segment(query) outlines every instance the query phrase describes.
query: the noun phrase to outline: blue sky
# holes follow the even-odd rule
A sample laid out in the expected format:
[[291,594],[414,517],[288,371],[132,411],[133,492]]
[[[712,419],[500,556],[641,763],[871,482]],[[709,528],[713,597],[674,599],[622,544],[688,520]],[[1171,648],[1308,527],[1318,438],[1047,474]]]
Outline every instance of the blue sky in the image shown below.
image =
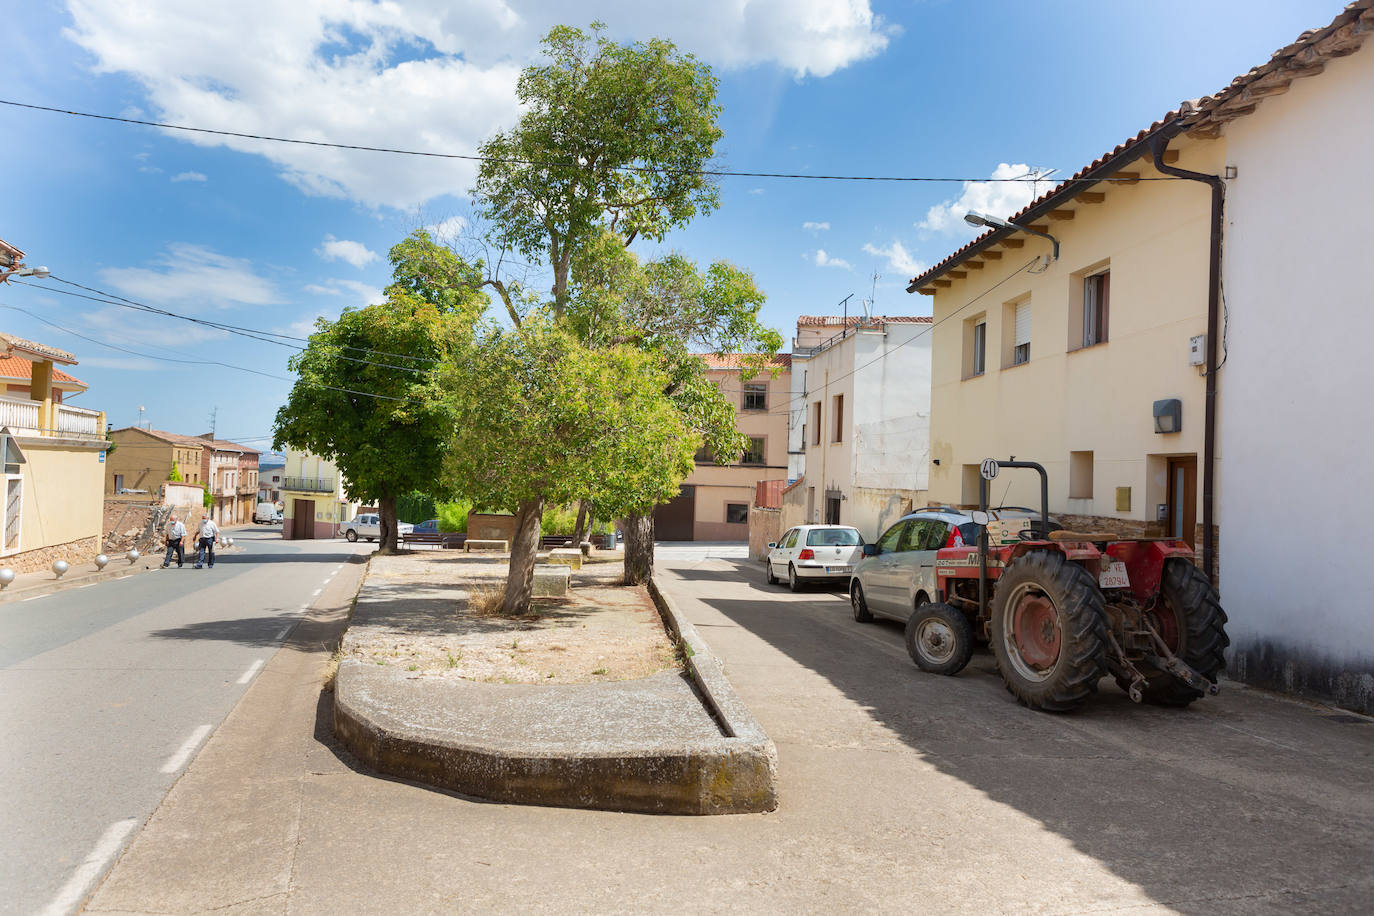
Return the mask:
[[[252,133],[465,153],[517,116],[512,85],[549,25],[602,19],[616,38],[668,37],[712,63],[721,79],[722,165],[735,170],[985,178],[1035,166],[1066,176],[1187,99],[1212,92],[1342,9],[1339,0],[1248,0],[1140,4],[842,0],[712,0],[658,5],[626,0],[404,0],[383,6],[364,0],[246,0],[231,5],[177,0],[82,0],[42,4],[0,0],[7,24],[0,74],[0,99]],[[462,163],[218,140],[0,106],[0,236],[60,277],[185,315],[304,336],[314,318],[374,301],[388,281],[387,249],[415,226],[461,223],[472,172]],[[702,262],[724,258],[751,270],[769,298],[763,317],[790,339],[797,314],[829,313],[850,292],[889,314],[928,314],[924,299],[904,293],[905,279],[972,236],[958,217],[969,204],[1010,213],[1029,199],[1021,186],[724,179],[722,207],[665,243]],[[285,348],[54,293],[51,279],[40,288],[0,286],[0,329],[74,351],[90,389],[77,403],[107,411],[116,427],[134,424],[141,404],[153,426],[194,434],[206,431],[215,408],[217,434],[262,446],[289,387]]]

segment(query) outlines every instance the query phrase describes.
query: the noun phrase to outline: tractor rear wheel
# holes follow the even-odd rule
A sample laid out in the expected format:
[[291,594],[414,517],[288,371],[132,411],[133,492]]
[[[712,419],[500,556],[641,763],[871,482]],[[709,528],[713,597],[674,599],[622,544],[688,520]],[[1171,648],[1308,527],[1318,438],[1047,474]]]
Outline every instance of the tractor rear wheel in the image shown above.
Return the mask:
[[947,604],[926,602],[917,607],[905,626],[905,640],[909,655],[917,666],[926,672],[945,675],[954,675],[964,668],[970,659],[973,647],[973,631],[970,622],[964,614]]
[[1009,691],[1024,705],[1042,711],[1064,711],[1075,707],[1096,691],[1098,681],[1105,675],[1105,601],[1096,581],[1082,566],[1067,561],[1062,553],[1054,550],[1034,550],[1016,559],[998,580],[991,618],[991,642],[1001,675]]
[[[1230,642],[1223,628],[1228,619],[1220,605],[1218,594],[1202,570],[1187,559],[1173,558],[1165,563],[1161,581],[1161,599],[1156,605],[1151,622],[1174,654],[1204,677],[1215,683],[1224,666],[1224,651]],[[1147,678],[1146,701],[1166,706],[1185,706],[1202,697],[1203,693],[1170,674],[1162,672]]]

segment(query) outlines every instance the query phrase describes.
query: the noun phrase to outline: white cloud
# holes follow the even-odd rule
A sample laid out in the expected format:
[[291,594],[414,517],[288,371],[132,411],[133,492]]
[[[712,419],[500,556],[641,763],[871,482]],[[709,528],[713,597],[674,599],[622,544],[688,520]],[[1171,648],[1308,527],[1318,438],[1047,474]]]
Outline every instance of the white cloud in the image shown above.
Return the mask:
[[[535,58],[540,37],[552,24],[603,19],[617,40],[669,36],[681,47],[724,69],[772,64],[800,77],[821,77],[882,52],[898,30],[873,13],[868,0],[701,0],[693,4],[647,4],[639,0],[586,0],[572,11],[564,0],[293,0],[243,0],[234,4],[199,4],[191,11],[182,0],[141,0],[138,16],[129,14],[126,0],[67,0],[73,24],[65,34],[91,54],[96,72],[125,74],[143,86],[148,112],[158,120],[239,132],[469,155],[494,129],[511,123],[519,111],[514,89],[521,67]],[[410,209],[441,195],[466,191],[475,175],[473,162],[421,159],[174,132],[178,140],[265,156],[278,167],[283,178],[309,194],[350,198],[371,206]]]
[[925,270],[927,265],[915,259],[898,240],[894,240],[890,246],[882,247],[867,243],[863,245],[863,249],[866,253],[886,259],[888,268],[892,272],[911,277],[921,273]]
[[[965,214],[972,210],[1003,218],[1009,217],[1030,203],[1038,192],[1049,190],[1049,181],[1003,181],[965,182],[960,198],[931,207],[924,220],[916,224],[917,228],[927,231],[954,234],[975,230],[963,221]],[[1007,179],[1043,173],[1045,169],[1035,169],[1025,164],[1000,163],[990,177],[994,179]]]
[[343,296],[346,300],[345,307],[361,308],[385,301],[385,295],[382,289],[355,280],[341,279],[329,279],[320,284],[310,284],[304,287],[303,291],[318,295]]
[[818,222],[814,221],[805,221],[802,225],[802,229],[814,232],[827,231],[831,228],[829,221]]
[[379,260],[379,255],[369,249],[362,243],[349,240],[337,239],[330,233],[315,252],[318,256],[327,261],[342,260],[360,269],[373,261]]
[[203,182],[207,181],[207,176],[203,173],[191,171],[178,173],[169,180],[172,182],[184,182],[188,181],[197,182]]
[[817,249],[814,255],[813,261],[816,267],[831,267],[852,270],[852,266],[848,261],[838,258],[834,258],[830,256],[822,249]]
[[167,364],[141,357],[100,357],[82,356],[79,365],[84,368],[96,368],[112,370],[133,371],[164,371]]
[[[181,359],[189,358],[186,348],[190,345],[228,338],[227,332],[172,318],[159,318],[120,307],[110,308],[84,313],[83,320],[93,333],[106,342],[123,345],[174,348],[174,355]],[[83,359],[82,365],[90,361]]]
[[202,311],[206,306],[219,307],[280,304],[285,301],[268,278],[259,275],[250,261],[219,254],[206,247],[183,243],[172,243],[166,254],[155,261],[153,267],[107,268],[99,272],[102,279],[129,298],[152,304],[171,307],[190,312]]

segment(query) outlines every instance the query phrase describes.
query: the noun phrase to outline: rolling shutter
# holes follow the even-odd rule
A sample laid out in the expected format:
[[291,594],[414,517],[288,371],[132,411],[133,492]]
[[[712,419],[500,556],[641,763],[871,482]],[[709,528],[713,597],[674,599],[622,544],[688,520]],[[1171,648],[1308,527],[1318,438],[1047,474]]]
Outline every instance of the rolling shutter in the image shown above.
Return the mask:
[[1031,304],[1028,300],[1015,305],[1014,330],[1014,345],[1019,346],[1030,343],[1031,323]]

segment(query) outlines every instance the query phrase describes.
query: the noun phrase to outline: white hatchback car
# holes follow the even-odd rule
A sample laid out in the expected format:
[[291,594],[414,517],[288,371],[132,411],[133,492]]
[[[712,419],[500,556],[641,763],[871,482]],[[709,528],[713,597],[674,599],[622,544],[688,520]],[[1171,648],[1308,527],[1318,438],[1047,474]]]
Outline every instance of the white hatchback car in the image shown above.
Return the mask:
[[766,579],[769,584],[773,584],[785,577],[791,590],[798,591],[803,581],[824,580],[848,580],[855,566],[862,557],[863,538],[855,527],[836,525],[804,525],[792,528],[783,533],[778,542],[769,544],[769,550],[765,558]]
[[[349,542],[355,542],[361,538],[370,541],[379,540],[381,532],[380,516],[376,514],[363,514],[344,524],[344,535]],[[398,536],[408,533],[414,528],[411,523],[397,522]]]

